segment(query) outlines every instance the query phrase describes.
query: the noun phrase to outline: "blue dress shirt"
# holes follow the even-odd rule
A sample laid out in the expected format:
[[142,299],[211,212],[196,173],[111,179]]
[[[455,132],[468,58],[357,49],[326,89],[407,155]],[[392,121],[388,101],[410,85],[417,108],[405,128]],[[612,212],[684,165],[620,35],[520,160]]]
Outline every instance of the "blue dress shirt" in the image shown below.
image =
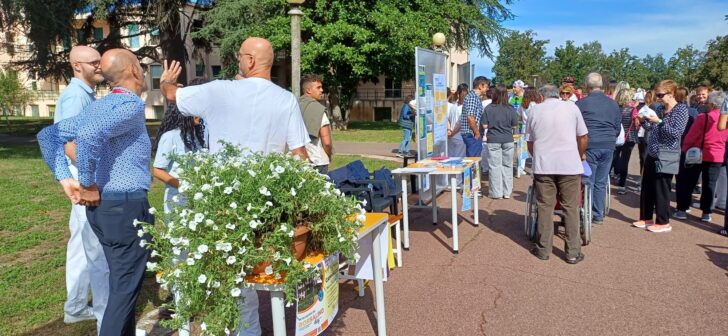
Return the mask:
[[79,79],[74,77],[58,98],[54,118],[54,123],[76,116],[87,106],[95,100],[95,95],[94,90],[85,83]]
[[115,87],[110,94],[90,104],[81,114],[45,128],[37,135],[44,161],[48,164],[55,177],[60,180],[72,177],[67,165],[64,152],[64,144],[75,139],[77,150],[77,166],[80,185],[87,187],[95,183],[101,192],[127,192],[149,190],[151,182],[150,164],[151,144],[145,125],[144,103],[139,96],[125,88]]

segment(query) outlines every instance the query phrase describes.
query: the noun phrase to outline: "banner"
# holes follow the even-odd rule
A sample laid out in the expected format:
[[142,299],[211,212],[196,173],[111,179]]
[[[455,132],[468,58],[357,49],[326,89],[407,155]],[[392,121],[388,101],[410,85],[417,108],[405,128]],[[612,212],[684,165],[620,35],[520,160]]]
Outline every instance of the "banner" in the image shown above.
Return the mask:
[[338,254],[323,257],[316,266],[320,272],[321,277],[315,277],[299,285],[296,291],[297,302],[296,311],[296,336],[315,336],[320,334],[330,325],[338,311],[339,287],[338,268],[339,264],[338,259]]

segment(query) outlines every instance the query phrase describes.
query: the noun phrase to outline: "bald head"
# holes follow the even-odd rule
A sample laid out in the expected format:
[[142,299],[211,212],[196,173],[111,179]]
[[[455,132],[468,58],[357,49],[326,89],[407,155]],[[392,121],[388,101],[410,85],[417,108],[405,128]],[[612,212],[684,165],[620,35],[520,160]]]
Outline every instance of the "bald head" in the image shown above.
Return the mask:
[[90,47],[86,46],[74,46],[71,50],[69,55],[69,59],[71,63],[84,62],[92,62],[100,60],[101,57],[98,51]]
[[126,49],[111,49],[104,53],[101,59],[101,70],[105,79],[113,86],[120,86],[125,87],[140,94],[145,89],[144,82],[144,76],[143,71],[139,62],[135,55]]
[[267,39],[256,37],[251,37],[242,42],[239,52],[239,64],[242,74],[246,77],[261,77],[270,79],[270,72],[273,64],[274,52],[271,44]]

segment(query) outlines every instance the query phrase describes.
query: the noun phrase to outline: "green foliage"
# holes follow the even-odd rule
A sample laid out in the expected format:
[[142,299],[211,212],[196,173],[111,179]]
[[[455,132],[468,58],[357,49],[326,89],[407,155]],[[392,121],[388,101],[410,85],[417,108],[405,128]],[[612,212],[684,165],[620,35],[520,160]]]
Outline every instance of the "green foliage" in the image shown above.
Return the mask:
[[180,180],[180,196],[186,200],[185,207],[175,206],[170,214],[159,216],[159,223],[143,223],[139,235],[152,234],[153,239],[148,244],[153,256],[158,256],[158,263],[148,262],[148,269],[159,272],[159,281],[163,288],[176,290],[181,298],[174,303],[176,315],[169,325],[179,328],[191,318],[205,324],[208,333],[218,335],[237,328],[238,314],[237,304],[241,291],[247,284],[246,276],[255,273],[254,269],[262,263],[269,262],[264,272],[273,279],[282,281],[288,303],[294,302],[296,285],[315,275],[315,268],[303,260],[297,260],[292,250],[295,229],[306,225],[310,230],[308,250],[326,254],[341,253],[348,258],[359,259],[356,253],[358,231],[364,219],[364,211],[356,199],[345,196],[308,164],[287,154],[267,154],[254,153],[226,143],[223,150],[213,154],[203,151],[172,158],[181,165],[176,170]]
[[531,30],[522,33],[517,31],[511,31],[500,43],[499,55],[496,58],[493,70],[496,75],[495,81],[509,85],[514,81],[519,79],[528,82],[531,77],[535,75],[543,77],[545,68],[546,54],[545,45],[550,41],[546,40],[538,40],[535,38],[537,34]]
[[8,115],[11,114],[13,109],[25,106],[27,104],[33,100],[33,92],[22,85],[19,80],[16,72],[11,70],[0,71],[0,108],[7,120]]
[[[346,108],[358,82],[370,80],[375,81],[381,73],[396,79],[408,79],[413,77],[414,65],[413,51],[415,47],[430,47],[431,37],[435,32],[448,33],[448,45],[467,50],[473,47],[490,56],[489,42],[500,38],[505,31],[499,23],[512,16],[503,3],[508,4],[512,0],[482,0],[472,1],[450,0],[435,1],[413,0],[406,1],[392,0],[347,1],[342,0],[315,0],[306,2],[301,6],[304,13],[301,25],[302,47],[302,72],[313,72],[324,76],[325,86],[333,93],[341,97],[341,106]],[[195,35],[220,45],[226,76],[231,77],[238,72],[237,65],[233,58],[243,40],[249,36],[260,36],[269,39],[276,50],[290,50],[290,20],[287,14],[288,6],[285,0],[219,0],[206,15],[207,25]]]
[[707,49],[704,57],[704,61],[701,65],[699,70],[701,78],[705,80],[714,86],[723,88],[724,90],[728,89],[728,35],[719,36],[708,42]]

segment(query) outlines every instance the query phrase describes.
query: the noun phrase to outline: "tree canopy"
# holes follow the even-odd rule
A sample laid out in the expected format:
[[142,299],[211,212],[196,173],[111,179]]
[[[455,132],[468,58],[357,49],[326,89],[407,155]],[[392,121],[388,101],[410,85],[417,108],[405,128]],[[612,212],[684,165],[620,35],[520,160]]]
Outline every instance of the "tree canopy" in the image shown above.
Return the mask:
[[521,80],[528,82],[534,76],[543,76],[546,60],[546,52],[545,45],[550,41],[536,39],[536,33],[531,30],[522,33],[517,31],[512,31],[500,43],[498,56],[493,67],[493,71],[497,74],[495,81],[509,84],[516,80]]

